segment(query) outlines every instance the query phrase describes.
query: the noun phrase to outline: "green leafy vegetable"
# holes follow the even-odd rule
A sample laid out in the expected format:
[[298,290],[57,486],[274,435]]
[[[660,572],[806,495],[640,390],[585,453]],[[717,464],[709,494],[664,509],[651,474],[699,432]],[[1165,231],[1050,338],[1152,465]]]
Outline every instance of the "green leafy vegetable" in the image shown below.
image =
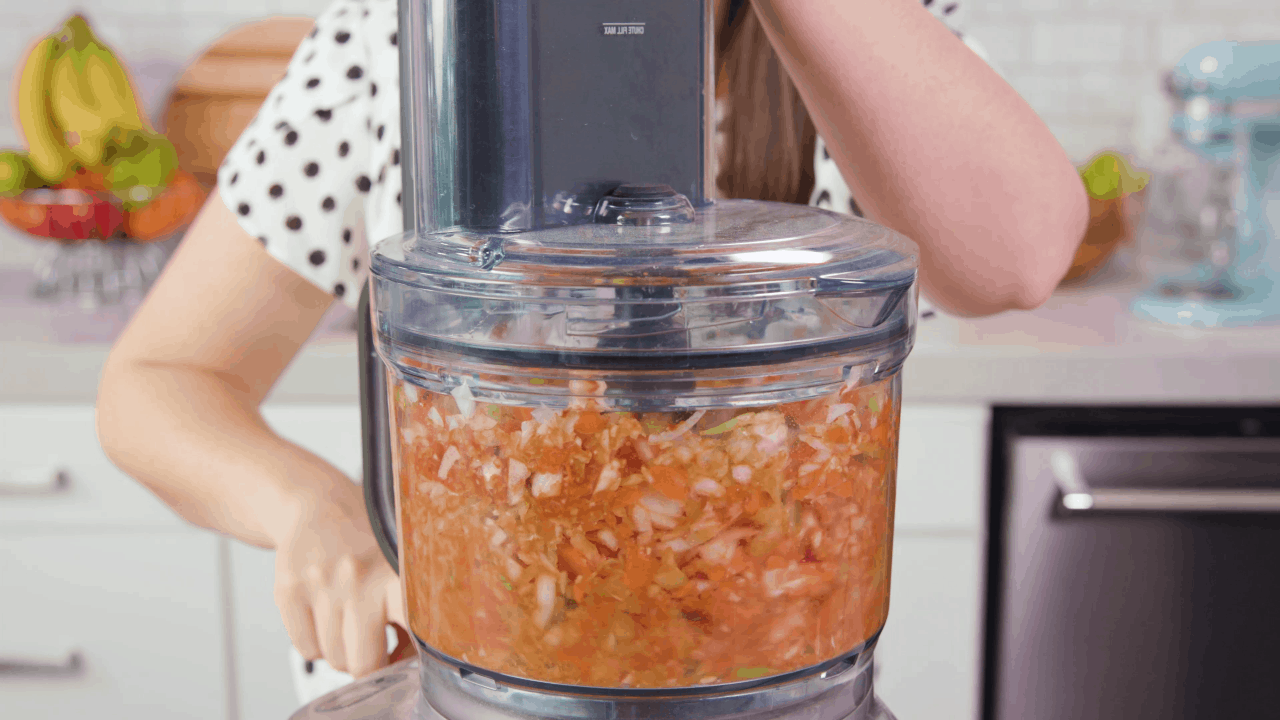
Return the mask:
[[738,419],[735,417],[703,432],[703,436],[709,436],[722,434],[731,430],[736,426]]

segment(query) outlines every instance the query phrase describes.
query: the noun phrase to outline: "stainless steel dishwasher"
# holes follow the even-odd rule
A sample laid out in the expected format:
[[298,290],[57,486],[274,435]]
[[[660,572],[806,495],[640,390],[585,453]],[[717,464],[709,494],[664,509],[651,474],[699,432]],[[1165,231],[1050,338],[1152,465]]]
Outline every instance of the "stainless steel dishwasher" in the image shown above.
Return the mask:
[[987,615],[984,660],[983,716],[988,720],[1170,720],[1280,717],[1280,408],[1074,408],[997,409],[993,416],[993,467],[989,523]]

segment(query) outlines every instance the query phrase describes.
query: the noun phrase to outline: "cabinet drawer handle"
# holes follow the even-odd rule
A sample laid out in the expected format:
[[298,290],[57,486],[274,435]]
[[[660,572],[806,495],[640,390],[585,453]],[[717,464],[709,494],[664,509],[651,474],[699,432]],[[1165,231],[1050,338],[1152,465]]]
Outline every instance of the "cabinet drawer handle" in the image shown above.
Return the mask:
[[76,678],[85,675],[85,663],[82,653],[77,650],[68,653],[65,658],[59,661],[52,661],[21,658],[9,658],[0,656],[0,677],[7,676],[34,676],[68,678]]
[[1085,480],[1073,455],[1067,451],[1057,450],[1050,457],[1050,466],[1058,486],[1058,492],[1054,511],[1057,516],[1075,516],[1111,513],[1168,514],[1179,513],[1280,513],[1280,490],[1268,489],[1230,489],[1090,488]]
[[48,496],[61,494],[69,491],[71,482],[70,473],[65,469],[57,469],[51,475],[47,482],[35,485],[30,485],[23,483],[0,483],[0,496]]

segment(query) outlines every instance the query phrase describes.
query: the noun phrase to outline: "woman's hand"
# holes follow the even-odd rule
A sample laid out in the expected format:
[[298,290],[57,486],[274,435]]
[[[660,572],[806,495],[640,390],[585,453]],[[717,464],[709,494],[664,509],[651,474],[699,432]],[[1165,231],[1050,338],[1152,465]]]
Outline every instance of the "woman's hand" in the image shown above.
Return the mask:
[[323,657],[336,668],[364,675],[386,662],[386,623],[405,623],[398,580],[380,553],[369,525],[360,488],[324,460],[276,435],[264,420],[258,408],[332,302],[332,297],[271,258],[256,239],[247,236],[216,191],[114,348],[104,368],[97,405],[99,439],[108,456],[119,467],[148,487],[189,522],[224,533],[254,546],[277,549],[276,596],[287,628],[300,653],[311,659]]
[[360,678],[387,664],[386,624],[393,623],[406,628],[400,581],[381,553],[368,521],[358,487],[348,482],[349,489],[334,483],[330,492],[320,496],[309,494],[300,499],[296,513],[284,525],[282,534],[276,541],[275,598],[292,641],[301,655],[308,660],[323,658],[334,668]]

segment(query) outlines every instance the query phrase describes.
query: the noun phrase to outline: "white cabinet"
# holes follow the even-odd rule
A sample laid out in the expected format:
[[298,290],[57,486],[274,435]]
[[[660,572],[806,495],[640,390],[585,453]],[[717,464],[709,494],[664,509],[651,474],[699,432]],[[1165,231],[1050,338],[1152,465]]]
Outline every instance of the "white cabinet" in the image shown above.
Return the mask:
[[877,672],[876,691],[900,720],[920,720],[977,718],[980,675],[980,655],[982,546],[974,537],[931,537],[907,535],[895,538],[889,618],[875,654]]
[[0,405],[0,534],[24,531],[46,532],[58,527],[78,530],[127,528],[135,531],[145,528],[168,531],[189,529],[184,521],[145,488],[116,468],[106,457],[97,440],[93,407],[88,405],[54,406]]
[[358,480],[362,475],[363,461],[360,411],[357,405],[267,405],[262,408],[263,418],[280,436],[310,451],[331,464],[354,480]]
[[978,717],[983,573],[985,487],[988,473],[989,411],[985,406],[903,405],[889,617],[876,652],[877,692],[900,720],[922,720],[972,718]]
[[66,718],[100,718],[226,720],[228,707],[221,597],[218,584],[217,537],[206,533],[137,533],[83,534],[65,531],[0,539],[0,716],[30,720],[60,720]]
[[238,698],[238,720],[286,720],[299,706],[289,663],[291,642],[273,598],[274,552],[252,547],[233,541],[227,541],[230,548],[230,581],[232,608],[232,645],[235,656],[236,685]]
[[228,710],[227,661],[216,535],[193,529],[144,488],[112,466],[97,442],[92,405],[50,406],[0,405],[0,707],[3,715],[37,720],[73,717],[188,718],[226,719]]

